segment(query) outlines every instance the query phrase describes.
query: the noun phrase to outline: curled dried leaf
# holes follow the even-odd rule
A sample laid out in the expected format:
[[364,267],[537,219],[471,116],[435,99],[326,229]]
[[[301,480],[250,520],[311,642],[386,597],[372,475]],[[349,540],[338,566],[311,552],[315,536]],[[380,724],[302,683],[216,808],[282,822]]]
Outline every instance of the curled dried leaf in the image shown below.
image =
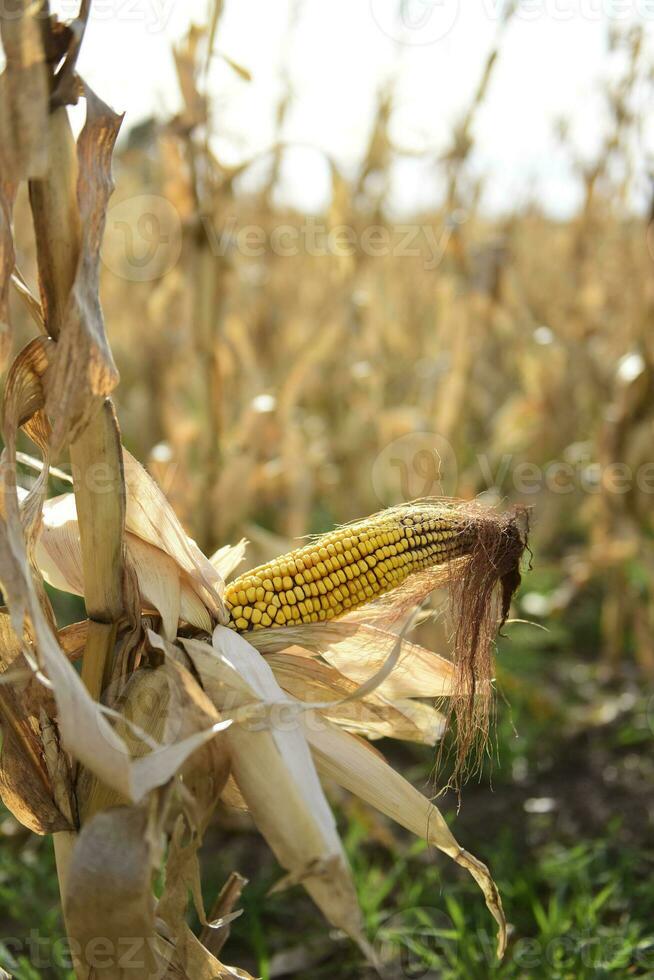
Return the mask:
[[332,779],[400,824],[446,853],[455,861],[465,867],[476,880],[484,895],[489,910],[498,923],[498,956],[502,957],[506,947],[506,922],[498,890],[486,866],[462,849],[452,834],[438,808],[388,765],[378,753],[373,751],[361,740],[331,725],[319,731],[305,728],[319,773]]

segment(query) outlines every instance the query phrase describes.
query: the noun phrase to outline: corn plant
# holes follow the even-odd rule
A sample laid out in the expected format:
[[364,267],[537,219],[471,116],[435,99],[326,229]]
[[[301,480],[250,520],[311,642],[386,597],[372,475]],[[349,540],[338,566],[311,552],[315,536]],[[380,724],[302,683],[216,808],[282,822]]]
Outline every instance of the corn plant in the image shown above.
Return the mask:
[[[99,251],[112,183],[110,158],[121,120],[80,78],[75,67],[91,6],[85,1],[73,22],[60,23],[44,3],[23,3],[0,19],[6,62],[1,91],[0,325],[7,368],[2,409],[2,519],[0,523],[0,576],[5,604],[0,614],[1,794],[13,815],[37,834],[53,834],[64,918],[78,977],[119,978],[129,966],[134,977],[247,977],[219,960],[243,883],[235,871],[208,914],[199,881],[198,848],[220,799],[248,810],[285,871],[278,888],[302,884],[330,923],[346,932],[372,962],[377,958],[364,932],[352,877],[321,782],[327,776],[449,855],[475,878],[498,925],[498,953],[506,947],[506,925],[499,894],[486,867],[459,846],[436,806],[411,786],[360,738],[384,735],[435,744],[444,731],[444,715],[421,698],[442,698],[454,705],[462,744],[460,760],[487,721],[492,678],[491,643],[517,585],[527,526],[520,512],[501,514],[477,505],[427,500],[358,521],[228,583],[244,556],[244,545],[222,547],[209,559],[186,533],[166,497],[138,461],[123,447],[112,395],[119,378],[106,337],[99,297]],[[455,638],[452,662],[408,640],[407,633],[425,596],[443,584],[451,591]],[[16,266],[11,212],[18,185],[28,185],[40,295],[34,295]],[[44,584],[84,597],[86,619],[63,628],[58,624]],[[35,334],[11,361],[10,292],[28,308]],[[18,482],[18,437],[30,440],[36,477],[26,489]],[[69,461],[73,492],[48,496],[51,466]],[[87,119],[76,141],[72,133],[68,107],[83,100]],[[203,930],[201,940],[186,923],[190,898]]]

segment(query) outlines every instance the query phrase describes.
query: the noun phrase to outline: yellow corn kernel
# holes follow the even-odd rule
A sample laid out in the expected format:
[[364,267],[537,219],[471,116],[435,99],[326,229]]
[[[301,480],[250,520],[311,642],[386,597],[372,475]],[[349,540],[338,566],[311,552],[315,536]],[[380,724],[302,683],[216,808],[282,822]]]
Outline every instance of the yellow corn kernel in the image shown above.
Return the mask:
[[261,627],[324,621],[356,608],[398,586],[412,573],[456,559],[470,552],[471,540],[466,519],[454,508],[446,505],[424,503],[396,508],[324,535],[318,540],[259,567],[228,584],[225,591],[225,602],[230,613],[232,628],[242,632]]

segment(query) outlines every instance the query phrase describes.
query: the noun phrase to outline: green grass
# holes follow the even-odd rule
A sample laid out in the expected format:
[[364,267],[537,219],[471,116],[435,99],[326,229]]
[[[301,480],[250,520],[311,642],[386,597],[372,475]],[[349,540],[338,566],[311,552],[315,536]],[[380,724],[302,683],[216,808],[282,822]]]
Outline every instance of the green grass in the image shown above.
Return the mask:
[[60,965],[65,962],[57,881],[52,840],[20,831],[3,809],[0,813],[0,929],[0,964],[18,980],[33,980],[40,977],[66,977],[70,974]]
[[[654,975],[654,899],[648,875],[653,869],[651,855],[648,865],[637,851],[613,849],[606,840],[586,841],[568,847],[550,842],[524,856],[517,851],[511,835],[503,832],[492,844],[490,857],[513,929],[508,954],[503,964],[496,963],[494,930],[474,888],[437,862],[421,863],[422,845],[416,845],[403,856],[388,876],[381,865],[357,863],[358,879],[367,883],[364,906],[369,933],[381,953],[399,958],[407,977],[425,977],[431,969],[438,978],[501,978],[546,977],[553,980],[597,978],[611,975],[644,977]],[[342,976],[357,976],[354,968]]]
[[[344,837],[361,897],[367,932],[380,956],[401,962],[399,977],[437,977],[441,980],[540,977],[556,980],[593,980],[604,977],[654,977],[654,892],[652,885],[654,854],[611,845],[620,827],[607,827],[607,838],[565,846],[550,840],[523,856],[508,831],[487,842],[486,854],[496,873],[512,928],[509,951],[503,965],[496,964],[494,929],[476,889],[458,869],[448,867],[446,859],[429,852],[422,843],[402,844],[395,856],[370,843],[367,824],[351,817]],[[19,980],[47,977],[69,978],[56,901],[56,886],[50,842],[43,840],[17,857],[5,846],[0,851],[0,899],[3,911],[3,933],[25,942],[22,956],[15,942],[0,941],[0,963]],[[292,945],[300,934],[302,946],[319,942],[320,921],[307,904],[301,929],[295,915],[306,902],[298,896],[266,898],[265,891],[275,878],[272,874],[247,891],[244,917],[235,924],[230,960],[238,948],[256,955],[261,976],[266,977],[274,952]],[[345,980],[361,977],[362,960],[349,944],[334,939],[331,948],[341,966],[335,975],[333,961],[313,966],[311,977],[341,977]],[[26,853],[34,856],[25,864]]]

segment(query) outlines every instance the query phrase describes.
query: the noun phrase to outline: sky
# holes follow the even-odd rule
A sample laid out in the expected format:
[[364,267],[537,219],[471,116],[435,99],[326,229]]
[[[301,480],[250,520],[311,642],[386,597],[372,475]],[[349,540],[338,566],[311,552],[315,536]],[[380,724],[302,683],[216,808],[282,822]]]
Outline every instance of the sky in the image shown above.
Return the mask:
[[[215,99],[216,146],[224,162],[235,163],[266,148],[274,139],[275,110],[287,73],[294,95],[283,138],[297,146],[286,154],[280,198],[310,212],[324,206],[329,192],[329,173],[322,151],[328,152],[348,174],[355,172],[369,134],[379,87],[393,81],[396,103],[391,122],[391,138],[408,153],[394,168],[391,201],[397,212],[416,210],[438,199],[444,182],[434,159],[447,148],[453,125],[470,100],[499,29],[501,0],[228,0],[215,47],[251,72],[253,81],[246,83],[219,57],[215,57],[208,82]],[[616,71],[620,60],[607,55],[608,28],[643,22],[654,66],[654,0],[523,0],[505,33],[487,96],[475,122],[474,173],[485,176],[483,202],[489,213],[503,212],[534,196],[554,215],[569,215],[579,203],[580,185],[572,172],[569,156],[553,135],[558,120],[568,120],[577,153],[590,161],[600,148],[606,120],[601,82]],[[180,107],[170,46],[182,36],[192,20],[203,21],[209,0],[95,0],[79,66],[88,83],[117,110],[126,111],[125,129],[153,113],[165,117]],[[634,151],[641,168],[648,162],[654,139],[648,123]],[[71,17],[78,7],[72,0],[63,0],[52,8]],[[643,88],[641,96],[644,105],[652,92]]]

